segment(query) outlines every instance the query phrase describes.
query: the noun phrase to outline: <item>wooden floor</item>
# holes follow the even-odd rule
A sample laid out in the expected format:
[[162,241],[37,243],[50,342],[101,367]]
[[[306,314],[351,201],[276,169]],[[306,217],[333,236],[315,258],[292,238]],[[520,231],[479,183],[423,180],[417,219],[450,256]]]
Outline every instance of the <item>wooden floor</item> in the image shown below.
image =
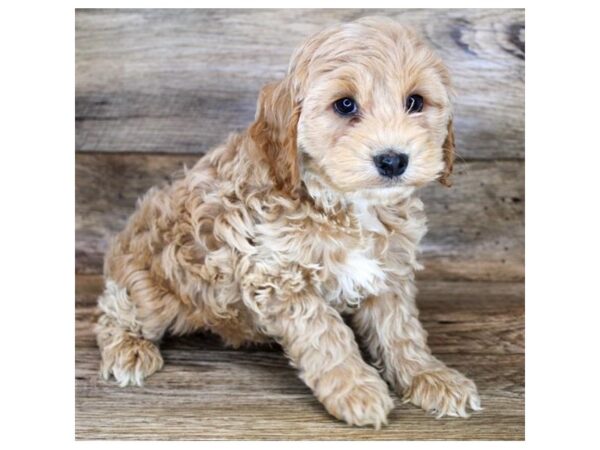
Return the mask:
[[423,323],[430,335],[429,341],[435,354],[450,365],[464,372],[475,380],[480,390],[484,410],[473,414],[469,419],[445,418],[438,420],[412,405],[405,405],[395,398],[396,407],[389,416],[389,425],[380,431],[366,428],[352,428],[328,415],[306,386],[300,381],[278,348],[263,347],[235,350],[223,347],[215,337],[200,335],[166,340],[162,346],[165,368],[148,379],[144,387],[120,388],[113,383],[101,380],[98,375],[100,357],[92,332],[95,303],[102,286],[101,277],[94,275],[78,275],[76,285],[76,439],[195,439],[344,440],[348,439],[395,440],[445,440],[449,439],[524,440],[524,321],[523,284],[519,282],[446,282],[422,280],[419,301]]

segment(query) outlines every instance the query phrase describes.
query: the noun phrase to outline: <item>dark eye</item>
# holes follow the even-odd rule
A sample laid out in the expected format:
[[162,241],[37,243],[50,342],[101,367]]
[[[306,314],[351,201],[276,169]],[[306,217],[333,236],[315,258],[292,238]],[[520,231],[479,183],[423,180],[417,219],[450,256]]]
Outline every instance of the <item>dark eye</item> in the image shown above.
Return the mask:
[[338,100],[333,103],[334,111],[343,116],[350,116],[355,115],[358,111],[358,107],[355,101],[351,98],[346,97]]
[[424,100],[422,96],[417,94],[413,94],[408,97],[406,103],[406,112],[410,114],[413,113],[417,113],[422,111],[424,103]]

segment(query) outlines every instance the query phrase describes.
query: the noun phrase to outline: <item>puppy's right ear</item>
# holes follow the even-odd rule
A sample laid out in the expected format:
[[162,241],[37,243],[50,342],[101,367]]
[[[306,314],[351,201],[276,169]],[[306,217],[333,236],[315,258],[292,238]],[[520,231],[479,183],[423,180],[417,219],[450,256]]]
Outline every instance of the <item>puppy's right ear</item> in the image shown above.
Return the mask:
[[300,105],[294,98],[292,90],[290,76],[281,81],[267,85],[260,91],[255,121],[249,129],[250,136],[269,165],[275,187],[290,194],[294,195],[300,184],[300,168],[298,159],[297,140],[297,127],[300,114]]
[[444,143],[442,147],[443,151],[443,156],[445,167],[442,173],[439,178],[440,183],[449,188],[452,184],[449,179],[450,176],[453,170],[454,161],[455,157],[455,140],[453,122],[450,118],[448,125],[447,136]]

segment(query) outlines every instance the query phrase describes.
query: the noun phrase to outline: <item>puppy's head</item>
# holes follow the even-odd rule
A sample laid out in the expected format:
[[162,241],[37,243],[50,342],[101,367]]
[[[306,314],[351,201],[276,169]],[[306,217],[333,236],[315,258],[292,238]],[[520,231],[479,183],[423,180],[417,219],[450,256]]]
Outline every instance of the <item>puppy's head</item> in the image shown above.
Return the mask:
[[343,193],[384,197],[393,191],[411,190],[436,179],[448,186],[454,157],[454,145],[449,74],[442,62],[412,31],[390,20],[378,18],[365,18],[355,22],[330,28],[310,38],[293,55],[287,76],[282,81],[265,87],[260,96],[256,120],[250,130],[250,134],[270,165],[277,186],[283,190],[296,191],[304,180],[315,179],[332,190]]

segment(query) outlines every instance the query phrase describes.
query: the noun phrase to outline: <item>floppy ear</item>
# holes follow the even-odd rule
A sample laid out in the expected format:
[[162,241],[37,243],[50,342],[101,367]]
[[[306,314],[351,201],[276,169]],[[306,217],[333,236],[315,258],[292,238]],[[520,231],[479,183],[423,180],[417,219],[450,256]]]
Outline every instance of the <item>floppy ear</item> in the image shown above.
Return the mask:
[[443,149],[443,158],[445,165],[444,171],[442,173],[439,178],[440,183],[441,183],[445,186],[450,187],[452,184],[449,179],[450,176],[453,170],[453,166],[455,157],[455,142],[453,122],[450,118],[448,125],[448,131],[446,139],[442,147]]
[[300,113],[300,105],[294,98],[289,77],[286,77],[283,81],[266,85],[260,92],[255,121],[249,129],[250,136],[269,164],[275,187],[281,190],[293,195],[300,184],[300,171],[297,147],[297,126]]

